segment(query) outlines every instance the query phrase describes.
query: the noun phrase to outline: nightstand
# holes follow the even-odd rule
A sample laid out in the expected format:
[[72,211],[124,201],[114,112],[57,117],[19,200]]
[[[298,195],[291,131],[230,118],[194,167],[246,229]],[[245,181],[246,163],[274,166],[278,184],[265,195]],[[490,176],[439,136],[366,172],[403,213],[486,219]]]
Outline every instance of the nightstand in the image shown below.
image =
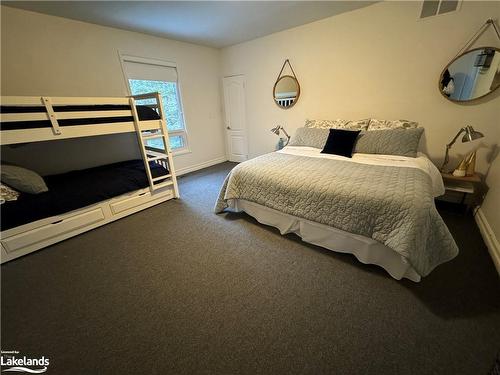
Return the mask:
[[[480,176],[477,173],[471,176],[457,177],[451,174],[445,173],[441,173],[443,179],[444,185],[446,191],[457,192],[461,194],[461,200],[459,204],[466,205],[466,212],[473,206],[476,201],[477,192],[482,181]],[[466,202],[468,195],[471,198]]]

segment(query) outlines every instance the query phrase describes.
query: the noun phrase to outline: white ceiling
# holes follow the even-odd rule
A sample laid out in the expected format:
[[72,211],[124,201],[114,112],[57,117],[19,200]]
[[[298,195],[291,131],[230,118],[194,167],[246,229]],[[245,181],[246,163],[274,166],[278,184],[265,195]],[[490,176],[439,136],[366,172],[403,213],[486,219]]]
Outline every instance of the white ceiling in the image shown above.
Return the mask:
[[345,12],[370,5],[376,1],[204,1],[6,1],[1,1],[4,5],[33,11],[112,27],[140,32],[219,48],[239,43]]

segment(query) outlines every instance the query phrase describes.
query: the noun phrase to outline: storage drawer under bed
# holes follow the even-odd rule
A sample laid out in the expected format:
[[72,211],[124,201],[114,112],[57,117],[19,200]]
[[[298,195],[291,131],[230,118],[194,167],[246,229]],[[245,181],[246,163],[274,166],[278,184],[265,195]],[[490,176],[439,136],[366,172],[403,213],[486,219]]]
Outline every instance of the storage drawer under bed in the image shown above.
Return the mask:
[[173,190],[170,188],[168,188],[163,191],[157,191],[153,194],[148,191],[140,193],[140,194],[118,199],[111,201],[109,205],[111,209],[112,215],[119,215],[129,210],[137,211],[155,204],[166,199],[173,198]]
[[[173,188],[169,186],[164,189],[156,191],[152,194],[147,188],[128,195],[124,195],[104,201],[92,206],[48,219],[42,219],[44,223],[37,223],[27,224],[28,228],[19,227],[10,229],[2,233],[1,243],[2,247],[1,251],[2,255],[1,262],[3,263],[71,237],[129,215],[170,199],[174,198]],[[38,225],[33,228],[33,224]]]
[[31,246],[41,242],[49,240],[55,237],[71,236],[80,229],[99,222],[105,220],[105,216],[101,207],[97,207],[88,211],[72,215],[68,217],[64,217],[62,220],[14,235],[6,238],[2,238],[1,242],[7,253]]

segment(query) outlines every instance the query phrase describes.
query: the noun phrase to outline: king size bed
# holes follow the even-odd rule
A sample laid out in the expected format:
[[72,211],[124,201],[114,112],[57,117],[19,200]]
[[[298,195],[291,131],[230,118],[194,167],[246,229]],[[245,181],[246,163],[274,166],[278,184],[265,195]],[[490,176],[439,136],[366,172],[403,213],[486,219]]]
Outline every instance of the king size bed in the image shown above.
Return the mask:
[[458,253],[458,249],[449,231],[436,209],[433,198],[444,193],[443,183],[438,170],[426,156],[420,153],[410,156],[375,154],[356,152],[351,158],[322,152],[322,148],[310,147],[311,142],[298,142],[300,146],[287,146],[283,150],[260,156],[237,165],[227,177],[223,185],[214,211],[220,213],[225,210],[244,211],[262,223],[276,227],[283,233],[296,233],[305,241],[334,251],[354,254],[361,262],[381,266],[395,279],[406,278],[418,282],[438,265],[454,258]]

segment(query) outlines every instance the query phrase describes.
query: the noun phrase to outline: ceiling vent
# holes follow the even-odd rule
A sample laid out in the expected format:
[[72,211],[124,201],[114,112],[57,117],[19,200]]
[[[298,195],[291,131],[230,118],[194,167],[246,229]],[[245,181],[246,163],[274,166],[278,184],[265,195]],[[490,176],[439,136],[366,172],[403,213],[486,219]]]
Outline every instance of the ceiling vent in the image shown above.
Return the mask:
[[421,14],[419,18],[422,19],[434,16],[448,13],[458,11],[462,0],[424,0],[422,6]]

